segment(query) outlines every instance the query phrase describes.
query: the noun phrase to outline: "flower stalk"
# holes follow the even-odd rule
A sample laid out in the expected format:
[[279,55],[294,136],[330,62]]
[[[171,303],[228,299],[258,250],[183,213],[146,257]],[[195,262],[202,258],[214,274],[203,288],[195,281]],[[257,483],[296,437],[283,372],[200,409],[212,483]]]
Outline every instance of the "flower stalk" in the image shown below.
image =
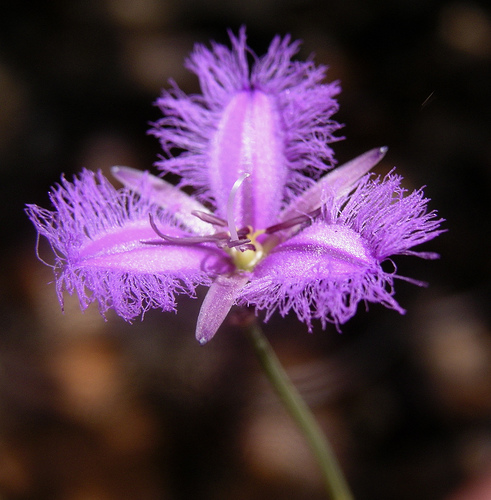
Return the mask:
[[322,473],[328,495],[331,500],[355,500],[344,477],[341,468],[331,447],[325,435],[316,420],[313,414],[290,379],[273,350],[273,349],[256,320],[252,320],[246,328],[247,333],[260,364],[272,386],[280,398],[286,410],[293,419],[307,441],[318,463]]

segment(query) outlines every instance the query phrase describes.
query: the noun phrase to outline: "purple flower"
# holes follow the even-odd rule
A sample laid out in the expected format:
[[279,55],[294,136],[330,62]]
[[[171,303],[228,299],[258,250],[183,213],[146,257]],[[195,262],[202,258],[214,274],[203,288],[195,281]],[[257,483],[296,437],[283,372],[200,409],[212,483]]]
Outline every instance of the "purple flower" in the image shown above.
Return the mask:
[[[414,252],[410,249],[435,237],[441,232],[436,213],[427,211],[427,201],[420,190],[408,194],[400,185],[402,179],[392,172],[382,179],[367,173],[385,154],[386,148],[373,149],[341,167],[324,173],[332,167],[333,153],[328,144],[336,139],[334,133],[340,126],[330,118],[338,108],[334,96],[340,91],[337,84],[322,84],[326,68],[292,60],[299,45],[276,36],[265,57],[258,57],[247,47],[244,29],[235,37],[231,35],[232,49],[214,43],[211,50],[198,45],[186,65],[198,75],[203,95],[187,97],[176,86],[157,101],[165,116],[150,131],[158,137],[166,154],[157,164],[162,171],[175,173],[182,179],[178,187],[150,174],[125,167],[113,167],[113,174],[125,187],[117,191],[100,173],[84,171],[70,183],[64,177],[50,194],[54,212],[29,204],[27,212],[40,234],[46,237],[54,250],[57,294],[63,306],[63,291],[77,292],[82,309],[97,300],[102,314],[111,308],[128,321],[154,307],[167,311],[176,310],[176,294],[184,293],[194,297],[197,285],[210,286],[197,321],[196,338],[203,344],[212,338],[234,304],[250,306],[265,311],[266,320],[277,310],[284,316],[292,309],[311,331],[313,319],[341,325],[354,315],[360,302],[379,302],[401,313],[405,312],[394,299],[393,282],[397,275],[382,268],[382,263],[401,253],[434,259],[435,254]],[[179,189],[184,186],[192,186],[193,196]]]

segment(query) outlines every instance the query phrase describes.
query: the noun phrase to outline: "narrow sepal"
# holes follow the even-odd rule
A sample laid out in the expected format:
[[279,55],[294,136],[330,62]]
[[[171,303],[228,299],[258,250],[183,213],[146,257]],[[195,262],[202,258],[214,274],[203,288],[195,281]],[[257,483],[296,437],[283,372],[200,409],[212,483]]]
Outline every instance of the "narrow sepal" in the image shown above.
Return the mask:
[[305,214],[310,212],[321,206],[327,197],[335,198],[339,198],[348,194],[355,186],[358,181],[383,159],[387,151],[387,147],[375,148],[332,170],[326,174],[317,182],[290,203],[281,213],[279,217],[280,221],[285,221],[301,214]]
[[204,300],[197,320],[196,335],[197,340],[202,344],[204,344],[211,340],[225,319],[240,293],[242,289],[248,281],[248,277],[246,273],[218,276],[210,287]]
[[172,215],[174,219],[196,234],[202,235],[209,234],[211,230],[210,224],[198,218],[192,214],[194,210],[206,214],[212,214],[209,210],[197,200],[178,188],[162,179],[153,175],[146,171],[142,171],[128,167],[120,166],[113,166],[111,170],[112,175],[128,189],[141,195],[144,189],[145,195],[150,203],[154,203]]

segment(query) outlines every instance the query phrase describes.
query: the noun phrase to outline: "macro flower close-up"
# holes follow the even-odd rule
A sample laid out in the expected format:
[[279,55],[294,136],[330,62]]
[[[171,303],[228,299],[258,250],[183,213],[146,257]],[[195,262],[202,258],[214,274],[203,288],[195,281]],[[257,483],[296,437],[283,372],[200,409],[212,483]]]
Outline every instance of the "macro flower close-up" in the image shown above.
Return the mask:
[[63,178],[50,194],[54,211],[29,204],[27,211],[39,234],[47,238],[55,254],[56,289],[62,305],[64,291],[78,294],[82,310],[96,300],[103,315],[110,308],[128,321],[153,308],[175,312],[177,294],[194,296],[197,285],[209,286],[197,320],[196,337],[203,344],[213,337],[233,305],[249,306],[268,320],[276,310],[283,316],[292,310],[310,331],[314,320],[339,326],[352,318],[360,304],[380,303],[403,314],[404,310],[394,298],[394,280],[399,278],[391,257],[402,254],[435,259],[436,254],[412,250],[440,234],[440,221],[420,189],[409,193],[401,185],[403,179],[392,171],[382,178],[368,173],[384,156],[388,148],[375,148],[336,169],[331,143],[340,139],[336,134],[341,126],[331,118],[338,108],[335,97],[340,91],[338,83],[323,83],[326,67],[293,60],[299,44],[276,36],[265,56],[258,56],[247,46],[244,28],[236,36],[230,34],[232,48],[214,43],[210,49],[198,44],[186,64],[198,76],[203,95],[186,95],[175,85],[156,101],[164,115],[149,131],[161,142],[164,153],[156,165],[163,174],[176,174],[180,180],[177,187],[158,176],[126,167],[113,167],[113,176],[125,186],[116,190],[102,174],[85,170],[71,182]]

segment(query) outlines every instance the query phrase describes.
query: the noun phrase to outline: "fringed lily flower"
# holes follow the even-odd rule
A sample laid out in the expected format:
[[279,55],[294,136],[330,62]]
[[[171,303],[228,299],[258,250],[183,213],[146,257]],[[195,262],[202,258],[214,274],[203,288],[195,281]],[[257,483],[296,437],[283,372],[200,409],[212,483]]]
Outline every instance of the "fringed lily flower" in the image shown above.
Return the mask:
[[[124,167],[113,167],[113,174],[125,187],[117,191],[101,174],[84,171],[72,183],[63,178],[51,194],[54,212],[30,204],[27,210],[39,233],[48,239],[55,253],[56,287],[62,305],[64,291],[78,294],[82,309],[97,300],[102,314],[111,308],[128,321],[152,308],[175,311],[177,293],[194,296],[197,285],[210,286],[197,321],[196,337],[203,344],[212,338],[234,304],[254,307],[268,318],[277,310],[284,316],[292,309],[311,331],[313,319],[341,325],[354,315],[359,303],[378,302],[401,313],[405,312],[394,298],[393,282],[397,275],[382,268],[382,263],[398,253],[434,259],[435,254],[413,252],[412,247],[438,236],[440,223],[435,212],[427,212],[427,201],[420,190],[407,194],[401,186],[401,178],[392,173],[382,179],[367,174],[386,152],[386,148],[373,149],[341,167],[327,172],[333,165],[332,143],[339,125],[330,118],[338,108],[334,96],[340,91],[337,84],[321,84],[326,70],[311,63],[292,61],[299,44],[275,37],[266,55],[258,58],[247,46],[244,29],[235,37],[231,34],[232,50],[217,44],[210,50],[198,45],[187,64],[199,76],[203,95],[186,97],[176,86],[157,101],[165,116],[151,130],[159,139],[166,154],[157,165],[164,171],[180,175],[181,183],[177,187],[156,176]],[[180,189],[189,185],[195,190],[191,196]]]

